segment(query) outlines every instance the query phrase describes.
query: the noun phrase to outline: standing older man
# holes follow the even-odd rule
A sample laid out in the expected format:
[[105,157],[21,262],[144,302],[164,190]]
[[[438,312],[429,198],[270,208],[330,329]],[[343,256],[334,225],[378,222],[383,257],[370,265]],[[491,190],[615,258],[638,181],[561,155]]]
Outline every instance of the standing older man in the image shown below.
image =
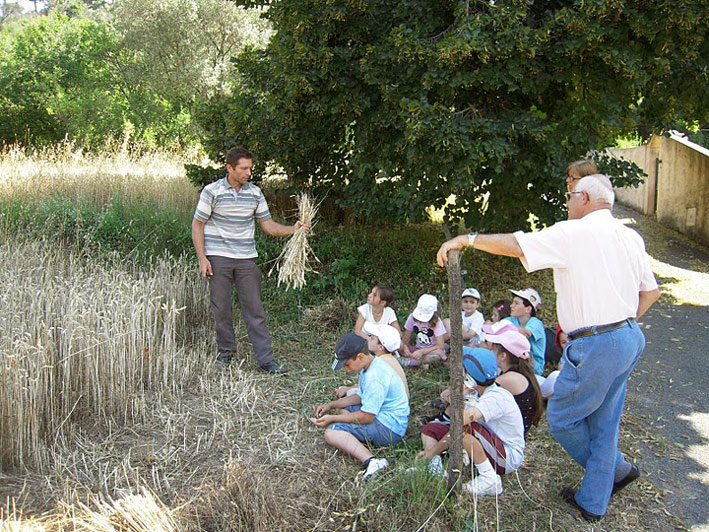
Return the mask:
[[565,351],[563,368],[548,406],[547,415],[552,435],[585,470],[583,481],[577,492],[570,488],[563,489],[562,497],[579,511],[586,520],[597,521],[605,514],[611,495],[639,477],[638,469],[626,461],[618,449],[619,425],[625,398],[628,378],[645,346],[644,336],[636,322],[659,297],[659,290],[648,261],[642,237],[611,216],[614,195],[608,177],[596,174],[580,179],[573,190],[567,193],[568,219],[538,232],[488,235],[461,235],[443,244],[437,254],[438,264],[446,265],[448,250],[470,247],[493,254],[518,257],[529,272],[553,267],[557,300],[557,313],[562,329],[567,332],[570,342]]
[[266,316],[261,299],[261,275],[255,260],[257,256],[254,237],[255,225],[254,221],[258,221],[263,231],[272,236],[291,236],[297,227],[303,225],[300,221],[291,226],[281,225],[272,219],[264,196],[260,188],[250,182],[253,163],[253,154],[242,148],[233,147],[226,153],[226,176],[204,187],[197,205],[192,225],[192,238],[199,261],[201,275],[209,280],[211,307],[215,323],[218,350],[217,363],[224,366],[228,365],[236,348],[236,341],[232,319],[232,286],[235,285],[246,327],[259,368],[270,373],[286,373],[286,368],[274,361],[271,337],[267,327]]

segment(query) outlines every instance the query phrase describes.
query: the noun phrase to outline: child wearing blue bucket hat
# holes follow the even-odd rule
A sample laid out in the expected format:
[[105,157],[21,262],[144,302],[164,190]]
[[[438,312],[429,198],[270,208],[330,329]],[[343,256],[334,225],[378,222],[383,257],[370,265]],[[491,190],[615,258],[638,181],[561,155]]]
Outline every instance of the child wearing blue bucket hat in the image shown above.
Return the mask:
[[[463,365],[466,372],[476,383],[479,396],[477,403],[466,407],[463,418],[464,426],[464,448],[474,463],[477,475],[463,487],[466,491],[475,495],[499,495],[503,491],[501,475],[512,473],[521,466],[524,458],[525,443],[523,422],[521,413],[512,394],[495,382],[499,372],[497,358],[493,352],[484,348],[473,348],[463,347]],[[449,425],[433,422],[422,427],[421,434],[424,450],[418,454],[420,458],[433,459],[449,447]]]

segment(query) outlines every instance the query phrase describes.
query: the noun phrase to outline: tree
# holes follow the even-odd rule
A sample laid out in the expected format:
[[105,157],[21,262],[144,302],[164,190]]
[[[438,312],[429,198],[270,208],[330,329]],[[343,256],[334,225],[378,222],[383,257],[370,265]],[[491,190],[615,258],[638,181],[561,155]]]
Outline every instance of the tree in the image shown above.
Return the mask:
[[520,228],[534,215],[543,223],[554,222],[560,209],[563,172],[568,162],[611,144],[617,137],[633,131],[655,132],[679,117],[706,121],[707,58],[706,27],[709,5],[703,0],[659,0],[651,6],[638,0],[451,1],[401,0],[382,2],[371,0],[273,0],[266,14],[276,31],[265,51],[250,50],[239,56],[240,90],[230,96],[218,95],[199,117],[207,132],[205,144],[216,158],[231,142],[246,144],[261,157],[279,164],[296,185],[309,185],[337,196],[340,203],[366,215],[385,214],[388,220],[421,220],[426,206],[445,207],[445,217],[482,230]]
[[189,120],[186,125],[179,109],[161,96],[138,84],[131,84],[122,75],[135,60],[135,53],[122,47],[119,38],[108,25],[88,19],[69,18],[61,14],[54,13],[4,25],[0,34],[0,140],[9,143],[42,144],[53,143],[68,137],[87,148],[101,147],[107,137],[120,138],[127,129],[141,140],[168,142],[186,134]]
[[210,95],[232,74],[229,69],[231,57],[238,54],[246,43],[263,47],[270,33],[267,23],[259,19],[258,11],[248,11],[227,0],[164,0],[160,2],[149,0],[115,0],[110,9],[110,20],[122,37],[123,46],[136,52],[139,58],[125,74],[134,83],[146,84],[175,104],[189,107],[195,102]]
[[121,131],[123,124],[121,109],[122,98],[111,90],[113,77],[110,66],[118,54],[117,44],[105,27],[91,21],[71,19],[61,16],[42,16],[19,22],[14,30],[3,28],[0,58],[0,138],[7,142],[34,140],[41,142],[54,142],[61,139],[67,134],[88,137],[114,130]]
[[18,2],[9,2],[6,0],[2,0],[2,3],[0,3],[0,28],[2,25],[9,17],[21,15],[22,9]]

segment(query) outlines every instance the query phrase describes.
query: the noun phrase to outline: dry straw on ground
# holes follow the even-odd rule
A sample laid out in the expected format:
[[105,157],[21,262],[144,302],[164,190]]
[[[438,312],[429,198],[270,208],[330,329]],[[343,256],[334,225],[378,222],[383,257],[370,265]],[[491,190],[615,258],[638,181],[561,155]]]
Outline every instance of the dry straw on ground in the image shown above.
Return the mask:
[[[305,272],[314,270],[309,265],[314,261],[318,261],[310,245],[304,228],[300,226],[295,229],[294,234],[287,242],[283,250],[276,261],[276,265],[268,272],[270,276],[274,268],[278,269],[278,285],[285,284],[287,288],[299,289],[305,286]],[[314,203],[307,193],[302,193],[295,198],[298,206],[298,220],[305,225],[314,226],[319,204]]]

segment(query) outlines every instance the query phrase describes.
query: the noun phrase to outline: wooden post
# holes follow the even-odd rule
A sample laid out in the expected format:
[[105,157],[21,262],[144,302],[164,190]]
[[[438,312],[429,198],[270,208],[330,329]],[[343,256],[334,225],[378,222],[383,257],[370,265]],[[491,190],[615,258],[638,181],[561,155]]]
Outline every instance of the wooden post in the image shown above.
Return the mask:
[[463,412],[464,408],[463,393],[464,381],[462,359],[462,325],[461,300],[462,286],[460,268],[460,254],[456,249],[448,252],[448,267],[450,327],[450,350],[448,359],[450,376],[450,387],[451,413],[448,477],[448,489],[459,492],[462,481],[463,465]]

